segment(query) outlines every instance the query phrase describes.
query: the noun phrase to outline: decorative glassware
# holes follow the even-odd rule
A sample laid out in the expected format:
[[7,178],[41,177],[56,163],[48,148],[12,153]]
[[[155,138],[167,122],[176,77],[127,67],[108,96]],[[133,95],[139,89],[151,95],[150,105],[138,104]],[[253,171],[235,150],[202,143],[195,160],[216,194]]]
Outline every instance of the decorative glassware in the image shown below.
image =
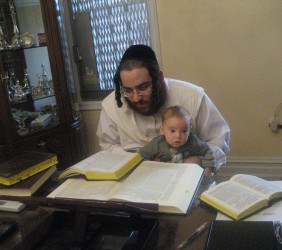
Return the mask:
[[22,87],[23,85],[22,90],[23,90],[25,94],[27,94],[31,93],[31,89],[30,84],[28,71],[26,68],[24,71],[24,77]]
[[3,33],[2,27],[0,25],[0,50],[8,49],[12,47],[9,45],[8,44],[6,41],[5,37]]
[[24,100],[26,97],[26,95],[23,90],[21,85],[20,84],[18,79],[16,82],[16,84],[14,90],[15,90],[12,100],[16,102],[18,102]]
[[14,48],[20,48],[23,44],[23,42],[19,33],[19,30],[17,25],[16,14],[14,4],[12,0],[9,0],[8,2],[9,4],[10,12],[13,23],[13,29],[14,37],[12,38],[12,42],[11,47]]
[[28,112],[24,111],[20,111],[13,113],[14,120],[17,122],[17,126],[19,129],[17,131],[19,135],[23,136],[27,134],[28,134],[29,130],[26,128],[26,124],[25,122],[29,115]]
[[12,100],[14,92],[11,88],[9,82],[10,84],[8,72],[6,70],[4,73],[4,77],[2,77],[2,81],[6,84],[7,91],[8,93],[9,101],[13,101]]
[[43,62],[41,65],[42,69],[42,73],[41,77],[42,79],[42,83],[45,93],[47,96],[51,95],[51,87],[48,80],[48,76],[46,72],[45,64]]

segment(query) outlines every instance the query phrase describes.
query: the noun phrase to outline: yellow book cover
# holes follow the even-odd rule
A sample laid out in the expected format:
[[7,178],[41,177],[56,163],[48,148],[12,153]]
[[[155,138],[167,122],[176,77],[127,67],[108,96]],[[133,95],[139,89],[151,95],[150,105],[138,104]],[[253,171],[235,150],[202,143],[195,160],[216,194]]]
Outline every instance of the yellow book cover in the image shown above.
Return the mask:
[[10,186],[40,172],[57,164],[58,163],[57,156],[54,154],[42,152],[30,151],[26,152],[19,156],[11,159],[7,161],[0,163],[0,184]]
[[282,189],[274,184],[268,181],[253,175],[237,174],[232,177],[229,181],[222,182],[211,188],[205,191],[200,195],[200,199],[204,202],[213,207],[219,211],[232,218],[236,220],[243,219],[271,205],[271,202],[273,202],[277,199],[282,197]]
[[105,151],[101,151],[96,153],[74,165],[61,172],[59,177],[61,178],[74,176],[75,175],[84,175],[86,179],[91,180],[118,180],[135,167],[142,161],[142,157],[139,153],[121,152],[116,153]]
[[13,185],[9,186],[0,185],[0,195],[9,196],[30,196],[34,194],[44,183],[50,179],[52,175],[57,171],[56,165],[52,167],[47,169],[32,176]]

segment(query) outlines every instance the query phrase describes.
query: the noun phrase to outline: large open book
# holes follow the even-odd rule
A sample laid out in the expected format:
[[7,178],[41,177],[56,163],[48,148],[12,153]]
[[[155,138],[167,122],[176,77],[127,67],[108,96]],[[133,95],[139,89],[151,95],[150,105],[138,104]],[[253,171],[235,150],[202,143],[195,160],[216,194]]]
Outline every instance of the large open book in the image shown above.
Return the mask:
[[105,151],[101,151],[96,153],[74,165],[68,168],[60,173],[60,178],[66,177],[70,177],[76,175],[83,175],[89,180],[117,180],[119,179],[139,164],[142,160],[141,155],[137,153],[123,152],[116,153]]
[[203,170],[200,166],[195,164],[181,163],[176,164],[172,163],[166,163],[150,161],[144,161],[132,172],[119,181],[88,181],[83,178],[69,178],[47,197],[54,198],[88,199],[107,201],[120,201],[141,203],[158,204],[158,208],[160,212],[175,213],[186,213],[193,199],[196,190],[203,174]]
[[223,182],[205,191],[200,195],[200,199],[218,210],[223,213],[232,218],[237,220],[245,218],[262,209],[267,207],[271,205],[271,203],[277,199],[282,197],[282,188],[273,184],[270,182],[255,176],[242,174],[237,174],[232,177],[229,181]]

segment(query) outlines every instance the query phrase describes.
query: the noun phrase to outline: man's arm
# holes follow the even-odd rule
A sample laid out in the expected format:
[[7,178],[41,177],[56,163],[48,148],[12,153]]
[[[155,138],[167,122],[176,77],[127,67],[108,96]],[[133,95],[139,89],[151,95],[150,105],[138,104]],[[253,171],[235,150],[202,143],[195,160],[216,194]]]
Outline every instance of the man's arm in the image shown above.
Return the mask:
[[99,125],[98,123],[97,133],[96,133],[99,139],[99,144],[103,150],[112,151],[124,151],[121,147],[121,145],[117,126],[116,125],[110,118],[105,111],[103,107],[100,114]]
[[209,97],[205,94],[202,100],[197,117],[196,122],[196,129],[195,133],[199,136],[200,139],[207,142],[215,153],[216,163],[216,168],[219,168],[222,164],[226,163],[226,155],[229,151],[230,137],[230,128]]

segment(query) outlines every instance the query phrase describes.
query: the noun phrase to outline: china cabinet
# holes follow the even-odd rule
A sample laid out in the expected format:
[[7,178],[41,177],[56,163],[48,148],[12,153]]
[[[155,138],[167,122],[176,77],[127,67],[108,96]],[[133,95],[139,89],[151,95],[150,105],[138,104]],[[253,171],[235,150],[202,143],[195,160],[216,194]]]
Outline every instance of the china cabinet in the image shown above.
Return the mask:
[[54,0],[0,0],[0,100],[0,162],[11,158],[25,150],[37,150],[57,153],[60,164],[59,167],[63,169],[86,157],[86,148],[84,144],[84,135],[81,117],[79,112],[72,107],[76,106],[72,102],[74,88],[67,81],[64,57],[62,53],[55,4]]

